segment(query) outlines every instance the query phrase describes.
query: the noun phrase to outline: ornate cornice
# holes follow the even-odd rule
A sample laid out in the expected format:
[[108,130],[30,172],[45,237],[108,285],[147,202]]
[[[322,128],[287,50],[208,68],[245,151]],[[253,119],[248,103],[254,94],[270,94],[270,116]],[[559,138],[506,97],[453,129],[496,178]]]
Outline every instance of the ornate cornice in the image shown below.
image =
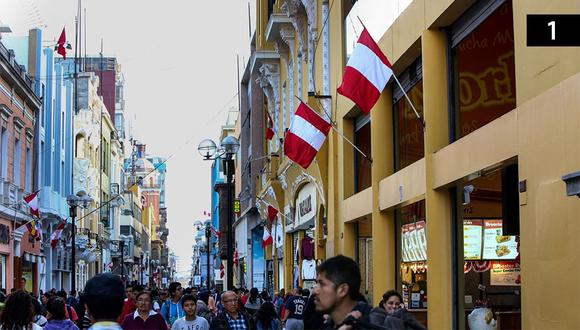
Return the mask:
[[286,43],[290,52],[291,58],[294,58],[295,54],[295,33],[293,29],[291,28],[281,28],[280,31],[280,36],[282,40]]
[[290,55],[290,51],[288,46],[283,40],[277,39],[275,43],[275,49],[276,51],[284,61],[287,66],[288,66],[290,62],[289,55]]
[[298,52],[297,56],[302,57],[302,55],[307,53],[308,45],[308,22],[306,12],[301,0],[286,0],[281,7],[282,11],[290,18],[292,25],[296,31],[298,36],[299,46]]
[[272,63],[264,63],[259,69],[259,75],[256,81],[262,89],[268,100],[268,111],[272,114],[277,114],[279,109],[280,87],[280,79],[279,68],[278,64]]

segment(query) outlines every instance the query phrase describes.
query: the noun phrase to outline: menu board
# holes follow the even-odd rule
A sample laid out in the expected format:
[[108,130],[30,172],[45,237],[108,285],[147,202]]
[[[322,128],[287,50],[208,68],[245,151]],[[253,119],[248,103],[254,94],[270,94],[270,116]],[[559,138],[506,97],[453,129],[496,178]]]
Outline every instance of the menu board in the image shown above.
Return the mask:
[[519,262],[494,261],[492,264],[490,272],[490,284],[496,286],[520,286],[521,284],[520,266]]
[[516,236],[506,236],[502,235],[502,219],[496,220],[484,220],[483,241],[483,259],[490,260],[513,260],[518,256]]
[[480,260],[482,256],[482,232],[483,220],[464,220],[463,232],[464,236],[463,240],[464,244],[464,260]]
[[403,225],[401,229],[402,256],[403,262],[425,261],[427,258],[426,237],[425,228],[426,224],[424,220],[419,222]]

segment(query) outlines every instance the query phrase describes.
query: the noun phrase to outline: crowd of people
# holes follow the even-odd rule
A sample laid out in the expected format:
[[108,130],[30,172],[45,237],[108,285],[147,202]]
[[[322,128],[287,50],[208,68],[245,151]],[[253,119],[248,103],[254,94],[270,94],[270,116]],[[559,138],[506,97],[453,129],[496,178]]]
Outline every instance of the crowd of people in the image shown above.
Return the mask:
[[360,293],[361,276],[358,266],[354,260],[344,256],[336,256],[321,263],[318,267],[317,281],[312,291],[297,287],[290,294],[282,290],[271,297],[267,291],[260,292],[256,287],[249,290],[242,288],[220,293],[205,289],[185,288],[178,282],[171,283],[166,290],[148,289],[136,283],[126,286],[118,276],[108,273],[99,274],[88,281],[82,293],[78,296],[73,290],[69,293],[53,290],[43,293],[39,297],[22,290],[16,290],[5,296],[0,289],[0,330],[42,329],[137,330],[149,329],[194,330],[232,330],[245,329],[249,330],[358,329],[405,329],[424,330],[424,326],[410,315],[403,307],[401,295],[395,291],[386,291],[377,307],[373,308]]

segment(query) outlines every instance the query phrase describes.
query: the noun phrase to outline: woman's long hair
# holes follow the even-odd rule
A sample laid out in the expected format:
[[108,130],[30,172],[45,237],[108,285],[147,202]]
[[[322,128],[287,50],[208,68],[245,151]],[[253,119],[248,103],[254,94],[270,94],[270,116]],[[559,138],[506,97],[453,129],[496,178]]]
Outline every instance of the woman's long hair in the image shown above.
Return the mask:
[[27,293],[21,290],[19,290],[10,294],[7,299],[0,320],[0,324],[2,328],[8,330],[25,328],[29,329],[34,316],[32,297]]
[[250,291],[250,295],[249,299],[250,303],[254,304],[256,301],[259,295],[259,292],[257,288],[252,288]]
[[277,314],[275,308],[275,306],[270,302],[264,302],[256,313],[255,318],[257,323],[259,323],[263,328],[268,329],[269,329],[272,322],[276,317],[277,319]]

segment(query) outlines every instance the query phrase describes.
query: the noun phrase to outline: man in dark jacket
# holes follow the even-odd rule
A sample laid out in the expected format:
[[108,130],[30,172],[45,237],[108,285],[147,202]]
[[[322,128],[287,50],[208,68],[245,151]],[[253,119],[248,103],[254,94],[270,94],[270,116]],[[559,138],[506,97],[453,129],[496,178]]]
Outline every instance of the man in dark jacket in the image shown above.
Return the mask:
[[317,267],[317,283],[314,289],[316,311],[321,313],[328,314],[330,317],[324,325],[322,329],[337,329],[344,325],[350,326],[351,329],[371,329],[375,328],[369,321],[369,315],[371,308],[365,301],[359,301],[360,294],[359,292],[361,281],[361,276],[359,268],[356,262],[352,259],[342,255],[338,255],[325,261]]
[[251,317],[246,312],[238,310],[238,298],[234,291],[226,291],[221,296],[221,302],[223,307],[223,311],[219,313],[211,322],[210,327],[211,330],[253,330],[255,329],[253,321]]

